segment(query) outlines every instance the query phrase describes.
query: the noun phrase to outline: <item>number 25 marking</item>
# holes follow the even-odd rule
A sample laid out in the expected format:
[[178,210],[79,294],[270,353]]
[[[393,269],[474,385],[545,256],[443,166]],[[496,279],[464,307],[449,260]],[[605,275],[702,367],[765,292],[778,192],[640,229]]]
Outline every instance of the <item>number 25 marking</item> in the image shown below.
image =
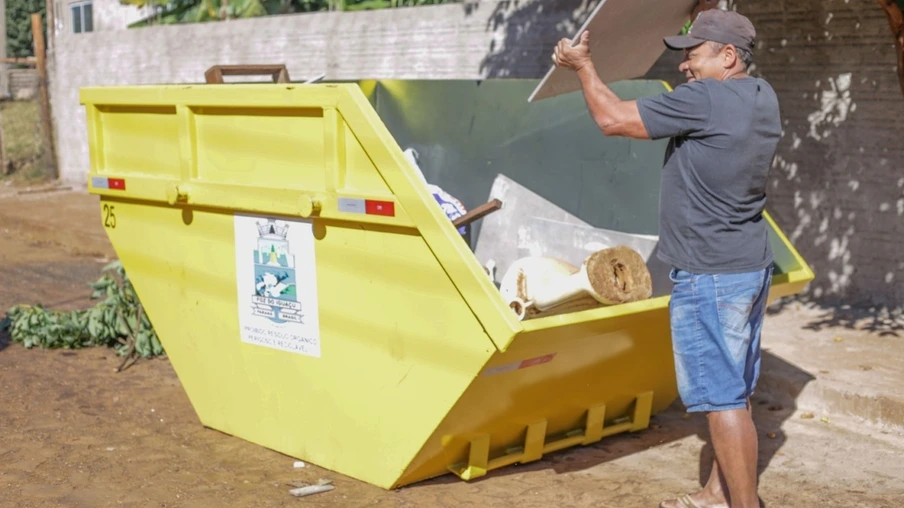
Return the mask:
[[104,222],[104,226],[108,228],[116,228],[116,218],[114,212],[114,206],[106,204],[103,205]]

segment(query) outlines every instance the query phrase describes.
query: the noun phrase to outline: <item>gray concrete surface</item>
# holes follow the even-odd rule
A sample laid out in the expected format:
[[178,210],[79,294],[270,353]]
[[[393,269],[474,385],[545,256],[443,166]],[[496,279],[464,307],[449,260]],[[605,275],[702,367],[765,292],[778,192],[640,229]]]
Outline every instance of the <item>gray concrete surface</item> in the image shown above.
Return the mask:
[[764,327],[763,347],[772,355],[783,358],[795,366],[795,370],[776,368],[764,371],[764,387],[769,390],[796,394],[796,406],[818,415],[845,415],[863,423],[875,424],[904,434],[904,317],[897,315],[871,315],[863,310],[843,309],[841,318],[837,310],[790,302],[775,306]]

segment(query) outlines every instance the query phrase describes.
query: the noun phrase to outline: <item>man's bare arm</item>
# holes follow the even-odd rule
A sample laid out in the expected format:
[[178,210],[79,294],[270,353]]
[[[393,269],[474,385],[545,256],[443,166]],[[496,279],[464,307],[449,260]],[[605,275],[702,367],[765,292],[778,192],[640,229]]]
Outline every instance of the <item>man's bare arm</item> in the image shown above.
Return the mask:
[[623,101],[606,86],[599,77],[591,60],[577,70],[577,75],[581,83],[585,99],[592,117],[603,133],[607,136],[620,136],[638,139],[651,139],[640,116],[636,101]]

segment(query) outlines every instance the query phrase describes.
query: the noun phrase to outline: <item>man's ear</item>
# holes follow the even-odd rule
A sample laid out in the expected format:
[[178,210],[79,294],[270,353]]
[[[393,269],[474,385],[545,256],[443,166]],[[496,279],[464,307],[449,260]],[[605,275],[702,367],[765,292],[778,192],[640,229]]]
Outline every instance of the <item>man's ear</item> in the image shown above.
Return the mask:
[[724,68],[731,68],[735,65],[737,61],[739,56],[735,46],[729,43],[724,49],[724,53],[725,57],[723,62]]

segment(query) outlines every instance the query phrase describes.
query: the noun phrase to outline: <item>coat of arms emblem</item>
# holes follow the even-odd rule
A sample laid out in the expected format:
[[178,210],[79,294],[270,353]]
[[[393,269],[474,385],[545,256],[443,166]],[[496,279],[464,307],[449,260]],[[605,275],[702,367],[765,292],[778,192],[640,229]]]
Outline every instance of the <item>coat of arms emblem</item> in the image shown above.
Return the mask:
[[257,222],[258,237],[257,248],[253,253],[254,259],[255,294],[252,298],[254,315],[265,317],[276,323],[294,322],[303,324],[303,318],[297,292],[295,261],[295,256],[291,253],[289,242],[287,238],[289,226],[284,223],[279,223],[273,219],[268,219],[264,222]]

